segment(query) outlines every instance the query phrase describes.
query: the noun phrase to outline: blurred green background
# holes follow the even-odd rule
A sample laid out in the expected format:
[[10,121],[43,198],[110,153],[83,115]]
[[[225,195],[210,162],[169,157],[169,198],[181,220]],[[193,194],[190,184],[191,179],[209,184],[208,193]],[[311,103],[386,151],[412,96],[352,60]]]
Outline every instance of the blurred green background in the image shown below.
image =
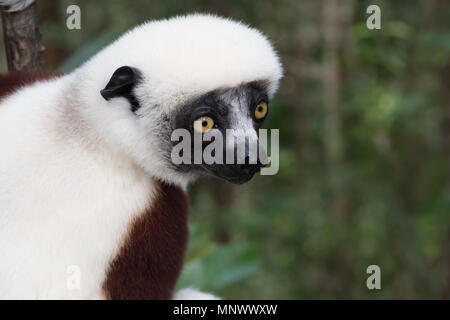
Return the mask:
[[[178,287],[192,286],[212,292],[222,297],[239,299],[450,298],[450,5],[444,0],[377,1],[335,0],[228,1],[122,0],[97,1],[79,0],[37,0],[47,68],[71,71],[126,30],[149,19],[167,18],[179,14],[198,12],[215,13],[243,21],[264,31],[274,43],[281,56],[285,71],[279,92],[271,103],[271,112],[265,128],[280,128],[280,172],[274,176],[258,176],[246,185],[238,186],[204,177],[191,187],[191,239],[186,265]],[[66,29],[66,8],[72,4],[80,5],[82,30]],[[366,268],[373,263],[381,267],[381,290],[368,290]],[[372,3],[381,7],[381,30],[368,30],[366,9]],[[4,49],[0,49],[0,71],[6,71]]]

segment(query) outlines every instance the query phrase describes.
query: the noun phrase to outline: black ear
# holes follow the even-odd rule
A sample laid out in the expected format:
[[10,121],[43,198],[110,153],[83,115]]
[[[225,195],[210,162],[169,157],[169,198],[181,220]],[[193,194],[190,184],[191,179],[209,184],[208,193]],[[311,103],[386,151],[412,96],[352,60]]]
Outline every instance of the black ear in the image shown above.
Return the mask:
[[132,107],[131,110],[134,112],[140,108],[140,106],[137,100],[133,94],[133,90],[136,85],[141,79],[141,74],[138,69],[133,68],[128,66],[122,66],[115,71],[112,76],[105,88],[100,91],[101,94],[105,100],[108,100],[115,97],[123,97],[129,100]]

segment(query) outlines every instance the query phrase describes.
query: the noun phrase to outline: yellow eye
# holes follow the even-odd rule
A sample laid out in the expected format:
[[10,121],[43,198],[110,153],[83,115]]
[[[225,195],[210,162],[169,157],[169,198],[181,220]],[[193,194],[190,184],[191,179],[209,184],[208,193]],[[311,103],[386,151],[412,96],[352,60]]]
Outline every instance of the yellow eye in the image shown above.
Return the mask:
[[201,117],[194,121],[194,128],[197,132],[204,133],[210,130],[214,126],[214,122],[212,118],[205,116],[203,117]]
[[256,107],[254,114],[255,114],[255,118],[259,120],[264,118],[267,114],[268,110],[268,106],[266,102],[260,102]]

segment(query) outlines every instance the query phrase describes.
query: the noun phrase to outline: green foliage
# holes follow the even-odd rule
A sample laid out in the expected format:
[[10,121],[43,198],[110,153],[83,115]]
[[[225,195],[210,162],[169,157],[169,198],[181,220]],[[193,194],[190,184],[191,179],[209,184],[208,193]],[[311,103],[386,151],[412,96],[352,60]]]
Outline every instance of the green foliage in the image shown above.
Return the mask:
[[223,245],[219,246],[211,242],[204,230],[200,231],[197,227],[192,226],[191,239],[185,266],[178,283],[178,288],[192,287],[211,292],[216,292],[240,281],[254,274],[260,266],[258,249],[246,243],[240,243]]
[[88,41],[78,49],[69,57],[65,61],[60,67],[60,71],[67,73],[73,71],[77,67],[87,60],[97,52],[110,43],[114,40],[114,36],[108,33],[104,33],[99,37]]

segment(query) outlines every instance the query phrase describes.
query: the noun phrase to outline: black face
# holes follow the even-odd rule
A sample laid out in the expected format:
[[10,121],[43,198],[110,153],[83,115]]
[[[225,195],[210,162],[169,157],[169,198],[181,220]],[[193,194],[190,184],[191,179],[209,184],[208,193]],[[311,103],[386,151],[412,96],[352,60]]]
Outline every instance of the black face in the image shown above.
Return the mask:
[[[251,83],[235,88],[218,90],[211,92],[180,108],[173,125],[173,129],[186,129],[192,138],[190,155],[185,156],[190,159],[189,163],[174,164],[176,170],[184,172],[200,172],[211,174],[234,183],[240,184],[249,181],[260,169],[266,161],[264,148],[259,143],[257,136],[257,131],[261,126],[268,113],[268,97],[263,83]],[[207,162],[202,158],[200,163],[195,161],[195,137],[205,137],[209,135],[211,140],[199,142],[197,150],[201,149],[202,155],[205,150],[211,150],[212,143],[217,143],[216,135],[221,135],[223,143],[219,148],[223,153],[223,161]],[[237,138],[226,129],[241,130],[248,130],[252,135]],[[256,149],[249,147],[252,142]],[[212,151],[211,155],[216,156],[216,152]],[[179,141],[174,141],[172,145],[176,145]],[[226,155],[233,148],[231,155]]]

